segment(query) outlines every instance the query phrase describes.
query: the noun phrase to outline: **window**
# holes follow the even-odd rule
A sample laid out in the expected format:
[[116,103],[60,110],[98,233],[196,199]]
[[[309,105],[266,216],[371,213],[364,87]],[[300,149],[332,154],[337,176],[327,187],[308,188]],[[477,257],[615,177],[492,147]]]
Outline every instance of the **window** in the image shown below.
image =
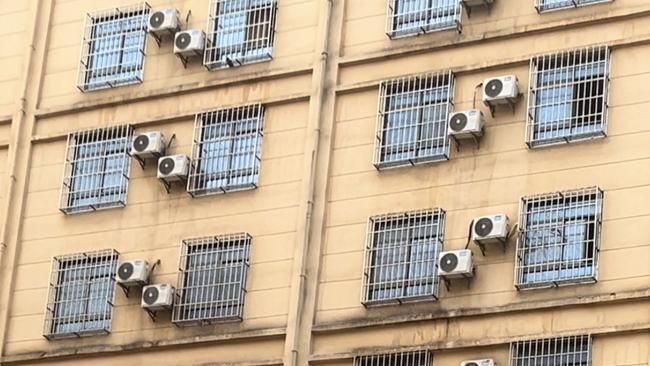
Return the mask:
[[131,144],[132,132],[131,126],[124,125],[108,128],[91,130],[73,133],[68,136],[64,176],[60,205],[61,211],[67,214],[90,211],[101,209],[125,206],[131,161],[129,154]]
[[381,83],[380,88],[379,109],[376,132],[374,165],[378,169],[412,165],[434,161],[447,160],[449,156],[449,143],[447,135],[447,123],[448,115],[451,111],[454,89],[453,85],[454,78],[451,72],[444,72],[403,78],[386,81]]
[[569,51],[537,57],[531,60],[531,68],[526,142],[532,148],[606,136],[607,127],[607,97],[608,93],[610,53],[607,46],[596,46],[589,48]]
[[422,350],[420,351],[412,351],[388,354],[384,354],[360,356],[355,358],[355,366],[432,366],[432,353],[428,350]]
[[542,12],[563,9],[569,8],[573,8],[600,3],[609,2],[614,0],[536,0],[536,8],[538,12]]
[[444,211],[440,209],[433,209],[376,216],[369,219],[363,279],[362,302],[365,306],[395,304],[411,301],[433,300],[437,299],[438,289],[437,262],[438,255],[441,250],[444,237]]
[[557,286],[574,283],[591,283],[596,281],[602,216],[603,193],[599,188],[593,187],[569,191],[545,194],[523,198],[520,211],[520,233],[517,245],[516,288],[521,289]]
[[436,31],[450,29],[456,29],[460,30],[461,10],[461,0],[388,0],[387,35],[391,38],[397,38],[405,36],[421,34]]
[[208,41],[204,58],[204,64],[210,69],[239,66],[245,64],[270,60],[273,52],[276,15],[276,0],[211,0],[208,23]]
[[173,322],[179,325],[188,325],[242,319],[243,312],[247,272],[250,265],[249,256],[251,236],[245,233],[208,237],[183,241],[180,261],[179,278],[177,289],[178,295],[173,312]]
[[77,337],[109,333],[111,328],[114,287],[114,279],[119,253],[113,250],[104,250],[93,252],[73,254],[54,258],[53,261],[45,319],[44,336],[49,339]]
[[111,9],[88,14],[86,20],[79,71],[78,87],[82,92],[138,83],[143,82],[143,74],[148,16],[150,10],[146,2],[142,4]]
[[592,338],[586,335],[565,337],[522,341],[511,344],[511,366],[526,366],[533,365],[556,366],[591,366]]
[[224,109],[203,113],[196,116],[192,162],[188,183],[188,190],[193,196],[197,196],[255,188],[258,184],[263,132],[264,108],[260,103],[236,108]]

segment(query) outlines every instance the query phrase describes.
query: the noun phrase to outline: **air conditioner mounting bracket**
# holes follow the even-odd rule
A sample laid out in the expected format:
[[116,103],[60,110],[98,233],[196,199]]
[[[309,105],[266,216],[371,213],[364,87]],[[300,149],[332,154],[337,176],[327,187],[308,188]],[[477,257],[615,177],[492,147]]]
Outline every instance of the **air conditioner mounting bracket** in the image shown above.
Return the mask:
[[[471,14],[472,8],[471,6],[467,4],[466,0],[461,0],[461,4],[464,8],[468,14],[468,18],[471,18]],[[488,0],[482,0],[482,4],[479,6],[484,7],[485,7],[489,15],[490,14],[491,6],[492,2]]]
[[[465,281],[467,285],[467,289],[470,289],[471,285],[471,281],[473,277],[473,275],[472,276],[466,276],[459,278],[453,278],[453,279],[445,277],[446,276],[441,276],[441,278],[448,292],[452,291],[451,290],[451,286],[452,280]],[[472,267],[472,274],[476,272],[475,266],[473,269]]]

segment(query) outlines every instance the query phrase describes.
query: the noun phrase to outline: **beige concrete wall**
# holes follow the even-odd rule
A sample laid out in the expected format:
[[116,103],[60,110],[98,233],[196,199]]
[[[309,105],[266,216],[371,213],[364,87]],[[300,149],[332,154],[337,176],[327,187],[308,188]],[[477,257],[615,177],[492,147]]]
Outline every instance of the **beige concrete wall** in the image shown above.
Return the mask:
[[0,44],[3,45],[0,54],[0,118],[13,112],[12,108],[18,95],[24,66],[24,53],[28,43],[28,32],[31,26],[32,20],[30,17],[29,7],[34,3],[30,1],[22,1],[0,0],[0,22],[3,26],[0,30]]

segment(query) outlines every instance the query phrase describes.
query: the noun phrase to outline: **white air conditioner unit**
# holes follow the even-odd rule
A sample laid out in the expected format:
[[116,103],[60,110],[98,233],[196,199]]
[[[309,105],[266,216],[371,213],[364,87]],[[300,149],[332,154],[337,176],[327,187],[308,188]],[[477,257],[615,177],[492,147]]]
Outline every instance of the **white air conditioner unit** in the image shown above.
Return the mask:
[[449,124],[448,135],[460,139],[474,138],[479,137],[483,134],[484,120],[483,114],[480,110],[472,109],[472,110],[457,112],[451,114],[449,118]]
[[441,253],[438,262],[438,273],[439,275],[448,279],[457,278],[467,278],[473,276],[473,268],[472,251],[467,249],[462,250],[448,251]]
[[165,310],[170,309],[173,303],[174,287],[169,284],[155,284],[155,285],[144,286],[142,293],[141,307],[150,311]]
[[188,157],[185,155],[179,154],[181,155],[176,155],[161,157],[158,161],[158,170],[157,177],[168,182],[178,181],[182,181],[186,179],[188,175],[190,162]]
[[474,219],[472,227],[472,239],[478,244],[505,243],[507,239],[509,231],[509,218],[504,214],[494,214],[496,215],[485,216]]
[[515,75],[510,75],[499,77],[486,79],[483,83],[483,102],[493,105],[504,104],[514,104],[519,95],[519,89],[518,80]]
[[464,4],[469,7],[484,6],[489,5],[493,3],[493,0],[463,0]]
[[150,270],[148,262],[145,260],[134,260],[132,261],[127,261],[123,262],[118,266],[116,280],[117,282],[126,286],[140,285],[148,283],[149,274]]
[[133,141],[130,155],[139,157],[143,159],[159,157],[164,155],[166,146],[165,147],[164,138],[161,132],[148,132],[136,136]]
[[473,360],[465,361],[461,362],[461,366],[494,366],[496,365],[494,360],[492,359],[482,359],[480,360]]
[[174,53],[185,57],[202,55],[205,47],[205,35],[203,31],[198,29],[191,29],[189,30],[183,31],[176,33],[174,44]]
[[164,35],[175,34],[180,28],[180,14],[178,10],[174,8],[166,8],[151,13],[149,17],[148,26],[148,32],[160,37]]

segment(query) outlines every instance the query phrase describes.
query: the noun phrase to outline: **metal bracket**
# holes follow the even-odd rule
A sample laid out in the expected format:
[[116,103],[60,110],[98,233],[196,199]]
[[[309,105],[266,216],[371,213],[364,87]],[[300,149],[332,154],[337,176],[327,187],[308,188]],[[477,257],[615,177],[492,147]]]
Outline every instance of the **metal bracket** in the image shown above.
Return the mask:
[[171,137],[167,145],[166,149],[169,149],[171,146],[174,141],[175,143],[176,138],[176,134],[174,133]]
[[[133,157],[139,164],[143,170],[145,169],[146,165],[146,159],[143,158],[136,155],[133,155]],[[154,159],[159,159],[163,156],[161,154],[156,152],[155,154],[154,152]]]
[[[507,104],[511,109],[514,116],[516,112],[516,105],[518,101],[523,94],[519,93],[516,98],[509,98],[505,99],[507,103]],[[492,118],[496,117],[495,116],[496,110],[496,104],[494,104],[488,101],[485,101],[484,104],[489,108]]]
[[[471,133],[472,139],[471,139],[474,143],[475,144],[477,149],[480,149],[480,139],[482,136],[484,132],[484,128],[483,128],[480,133]],[[455,135],[450,135],[450,137],[455,143],[457,153],[458,152],[460,152],[460,141],[462,140],[458,139]]]
[[[475,267],[473,267],[472,270],[472,276],[465,276],[461,278],[458,278],[458,280],[462,280],[466,281],[468,291],[471,287],[471,281],[473,278],[476,271]],[[442,277],[442,280],[448,292],[450,292],[452,279],[446,277]]]
[[[466,0],[461,0],[461,4],[466,11],[468,15],[468,18],[471,18],[471,11],[472,7],[467,4]],[[481,6],[486,8],[486,12],[487,11],[489,16],[491,9],[491,5],[492,3],[488,0],[482,0],[482,2]]]
[[156,311],[152,311],[148,309],[144,309],[145,311],[149,316],[153,322],[156,322]]
[[[161,178],[159,179],[165,188],[167,194],[170,194],[173,182],[170,182],[163,178]],[[185,186],[187,183],[187,179],[186,177],[182,177],[178,182],[183,183]]]

